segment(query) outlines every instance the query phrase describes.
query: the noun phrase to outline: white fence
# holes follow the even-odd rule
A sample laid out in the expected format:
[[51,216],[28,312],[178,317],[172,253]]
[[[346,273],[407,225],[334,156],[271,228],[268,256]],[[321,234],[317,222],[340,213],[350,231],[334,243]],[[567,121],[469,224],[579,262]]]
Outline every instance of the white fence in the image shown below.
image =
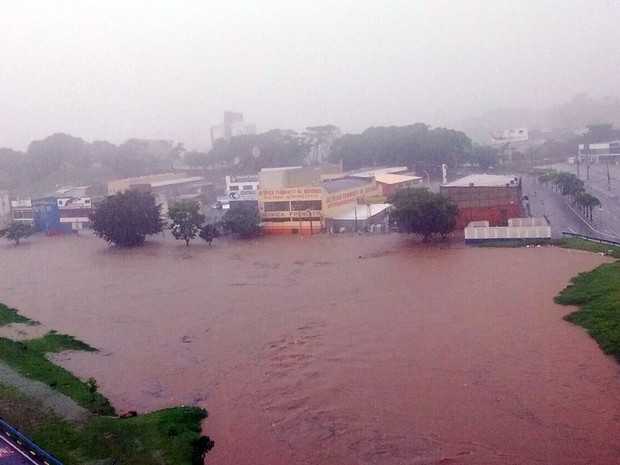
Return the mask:
[[508,220],[509,227],[490,227],[488,221],[481,221],[469,223],[464,232],[466,242],[470,241],[472,242],[493,240],[532,239],[551,238],[551,228],[545,218],[516,218]]

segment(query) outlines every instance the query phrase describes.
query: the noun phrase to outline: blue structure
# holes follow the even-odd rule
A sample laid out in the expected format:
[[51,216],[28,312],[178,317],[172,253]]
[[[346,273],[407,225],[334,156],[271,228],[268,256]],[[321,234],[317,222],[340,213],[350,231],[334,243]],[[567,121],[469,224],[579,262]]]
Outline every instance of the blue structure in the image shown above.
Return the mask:
[[0,418],[0,450],[4,451],[0,455],[0,465],[6,464],[8,465],[28,463],[44,465],[61,465],[63,464],[54,458],[35,444],[25,436],[5,422]]
[[45,198],[32,200],[32,203],[35,227],[38,232],[43,232],[48,235],[52,235],[71,232],[71,226],[72,225],[60,222],[60,213],[57,200],[54,196]]

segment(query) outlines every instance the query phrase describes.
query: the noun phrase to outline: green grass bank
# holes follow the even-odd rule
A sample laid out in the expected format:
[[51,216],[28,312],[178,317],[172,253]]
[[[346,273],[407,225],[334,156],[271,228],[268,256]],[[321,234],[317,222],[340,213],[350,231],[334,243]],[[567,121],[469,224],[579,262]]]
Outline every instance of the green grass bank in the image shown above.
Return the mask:
[[[79,465],[101,460],[129,465],[188,465],[201,465],[207,452],[214,445],[209,438],[201,435],[200,424],[207,415],[206,410],[195,407],[178,407],[129,418],[119,418],[106,398],[97,392],[95,380],[82,381],[69,372],[47,360],[46,354],[69,350],[97,350],[70,336],[50,332],[43,337],[24,341],[17,341],[0,337],[0,360],[25,378],[41,382],[68,397],[92,413],[83,421],[70,421],[52,412],[44,406],[41,400],[22,390],[0,383],[0,416],[66,465]],[[16,323],[36,324],[22,316],[14,309],[0,303],[0,326]]]
[[571,280],[571,284],[556,297],[555,301],[560,304],[578,306],[579,310],[571,313],[565,317],[566,320],[586,328],[589,334],[594,338],[605,353],[614,356],[620,363],[620,261],[602,265],[592,271],[580,274]]

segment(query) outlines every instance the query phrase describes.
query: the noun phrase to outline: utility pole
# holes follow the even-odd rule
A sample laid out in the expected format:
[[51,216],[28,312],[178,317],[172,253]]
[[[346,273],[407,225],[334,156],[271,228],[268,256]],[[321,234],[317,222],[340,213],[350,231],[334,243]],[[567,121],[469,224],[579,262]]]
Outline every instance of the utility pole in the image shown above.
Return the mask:
[[308,209],[307,212],[309,217],[310,225],[310,231],[311,237],[313,234],[313,228],[312,217],[312,213],[310,209]]
[[609,162],[609,156],[607,156],[606,159],[607,180],[608,186],[608,191],[611,191],[610,183],[610,179]]

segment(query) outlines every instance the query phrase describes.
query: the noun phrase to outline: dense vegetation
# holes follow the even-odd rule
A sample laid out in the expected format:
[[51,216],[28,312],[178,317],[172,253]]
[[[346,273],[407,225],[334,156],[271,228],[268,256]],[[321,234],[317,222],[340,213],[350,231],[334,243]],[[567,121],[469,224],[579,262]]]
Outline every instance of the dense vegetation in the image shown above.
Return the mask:
[[419,173],[427,172],[432,176],[439,176],[441,172],[441,165],[446,164],[451,167],[468,160],[468,156],[471,152],[471,141],[463,132],[442,128],[431,129],[427,124],[417,123],[413,125],[401,127],[372,127],[359,134],[347,134],[336,140],[329,155],[332,162],[342,161],[345,170],[371,166],[407,166]]
[[563,291],[555,299],[556,303],[579,306],[579,310],[568,315],[564,318],[587,329],[589,334],[596,340],[605,353],[613,356],[620,362],[620,261],[602,265],[590,272],[580,274],[571,280],[571,285]]
[[138,246],[144,243],[146,236],[158,233],[163,230],[164,223],[160,215],[161,205],[157,205],[153,193],[136,190],[129,190],[107,197],[96,205],[91,215],[92,228],[98,237],[103,238],[106,242],[121,246]]
[[18,246],[21,240],[30,236],[36,233],[35,227],[30,224],[21,222],[12,222],[9,226],[3,229],[0,229],[0,237],[4,237],[10,241],[14,241]]
[[239,205],[229,210],[225,215],[223,221],[223,227],[225,231],[236,235],[242,238],[250,238],[255,237],[259,234],[260,216],[256,207],[245,205]]
[[422,236],[425,242],[438,234],[444,238],[455,229],[458,213],[458,207],[452,199],[441,194],[434,193],[425,188],[401,189],[388,200],[394,207],[390,215],[391,220],[396,221],[400,232],[414,233]]

